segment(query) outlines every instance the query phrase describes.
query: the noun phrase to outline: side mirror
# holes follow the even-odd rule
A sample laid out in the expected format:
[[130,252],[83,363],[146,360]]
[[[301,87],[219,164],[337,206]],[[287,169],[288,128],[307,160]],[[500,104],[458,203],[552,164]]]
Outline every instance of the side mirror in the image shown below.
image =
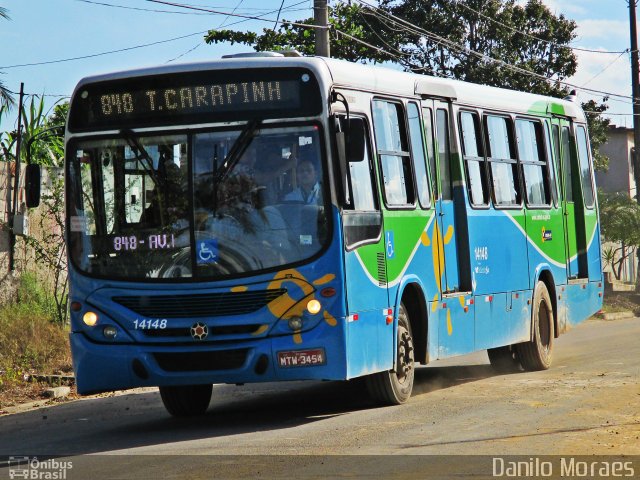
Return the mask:
[[348,120],[347,131],[347,154],[349,162],[360,162],[364,160],[365,148],[365,121],[361,118],[351,118]]
[[25,182],[26,204],[27,208],[34,208],[39,207],[41,191],[41,173],[40,166],[36,164],[27,164],[25,171]]

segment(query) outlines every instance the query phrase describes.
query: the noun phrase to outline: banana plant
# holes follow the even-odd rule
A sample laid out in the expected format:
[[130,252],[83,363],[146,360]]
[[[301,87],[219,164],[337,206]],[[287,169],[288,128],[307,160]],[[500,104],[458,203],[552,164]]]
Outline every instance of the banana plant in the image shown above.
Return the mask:
[[[44,98],[40,96],[31,96],[29,102],[20,113],[20,119],[22,123],[22,147],[30,142],[31,162],[47,166],[60,166],[63,158],[63,135],[42,135],[47,129],[63,124],[68,108],[68,104],[55,103],[54,112],[50,116],[44,111],[45,105]],[[15,149],[17,138],[17,130],[5,132],[0,142],[0,149],[8,161],[15,160]],[[26,161],[26,149],[21,149],[21,160]]]

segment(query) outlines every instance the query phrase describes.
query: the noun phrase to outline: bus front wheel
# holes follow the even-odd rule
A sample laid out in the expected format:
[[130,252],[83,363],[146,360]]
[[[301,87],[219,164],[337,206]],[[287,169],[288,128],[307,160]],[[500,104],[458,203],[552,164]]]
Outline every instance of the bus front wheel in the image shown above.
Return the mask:
[[523,343],[517,345],[517,353],[523,368],[528,371],[546,370],[550,367],[552,359],[552,350],[554,334],[554,318],[552,302],[547,288],[544,282],[539,281],[536,286],[534,293],[532,311],[533,333],[533,337],[531,341]]
[[205,385],[167,386],[159,388],[162,401],[167,411],[173,416],[180,417],[195,416],[204,414],[208,408],[212,393],[212,384]]
[[365,378],[368,392],[375,401],[385,404],[396,405],[404,403],[410,398],[413,386],[415,373],[414,364],[414,346],[409,318],[406,308],[401,303],[398,314],[396,356],[396,366],[394,370],[376,373]]

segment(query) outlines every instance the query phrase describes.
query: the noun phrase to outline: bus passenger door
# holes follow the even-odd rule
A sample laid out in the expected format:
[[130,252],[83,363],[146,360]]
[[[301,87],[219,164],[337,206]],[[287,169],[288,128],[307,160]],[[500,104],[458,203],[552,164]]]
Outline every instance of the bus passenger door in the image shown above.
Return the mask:
[[385,321],[389,305],[387,289],[387,278],[384,236],[382,232],[382,215],[374,182],[375,174],[368,124],[364,130],[365,140],[364,160],[355,162],[348,162],[346,174],[348,186],[346,205],[342,210],[342,225],[345,254],[345,276],[347,329],[347,379],[384,369],[390,369],[393,365],[393,351],[389,346],[392,331]]
[[[456,227],[454,197],[454,170],[452,166],[452,160],[450,138],[450,119],[448,105],[443,102],[435,102],[434,105],[436,122],[437,156],[436,165],[432,165],[432,173],[435,183],[434,187],[436,216],[438,232],[437,242],[438,254],[438,265],[434,268],[441,269],[439,291],[444,294],[458,291],[460,287],[458,264],[458,253],[455,239],[457,234]],[[429,109],[422,110],[425,115]]]
[[575,143],[571,134],[571,125],[568,120],[560,118],[554,118],[552,123],[554,146],[559,153],[559,160],[561,191],[561,202],[565,234],[567,277],[573,279],[588,277],[586,261],[585,240],[578,235],[584,231],[584,212],[579,189],[575,188],[579,179],[574,176],[577,169]]

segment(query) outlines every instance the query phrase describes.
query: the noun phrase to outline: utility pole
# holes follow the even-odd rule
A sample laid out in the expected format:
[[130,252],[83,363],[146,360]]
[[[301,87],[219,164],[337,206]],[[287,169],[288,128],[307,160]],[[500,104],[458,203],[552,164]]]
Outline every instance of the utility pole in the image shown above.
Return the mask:
[[632,158],[636,188],[636,200],[640,204],[640,76],[640,68],[638,52],[638,44],[636,20],[636,0],[629,0],[630,35],[631,55],[631,64],[633,111],[634,141],[633,158]]
[[24,93],[24,83],[21,83],[20,89],[18,109],[18,121],[16,147],[15,166],[13,192],[9,217],[9,272],[13,272],[15,268],[15,250],[16,236],[14,232],[14,222],[17,211],[17,207],[19,188],[20,166],[21,145],[22,141],[22,113]]
[[315,53],[317,56],[330,57],[329,35],[328,24],[328,11],[327,0],[314,0],[314,24],[318,27],[323,27],[321,28],[315,28]]

